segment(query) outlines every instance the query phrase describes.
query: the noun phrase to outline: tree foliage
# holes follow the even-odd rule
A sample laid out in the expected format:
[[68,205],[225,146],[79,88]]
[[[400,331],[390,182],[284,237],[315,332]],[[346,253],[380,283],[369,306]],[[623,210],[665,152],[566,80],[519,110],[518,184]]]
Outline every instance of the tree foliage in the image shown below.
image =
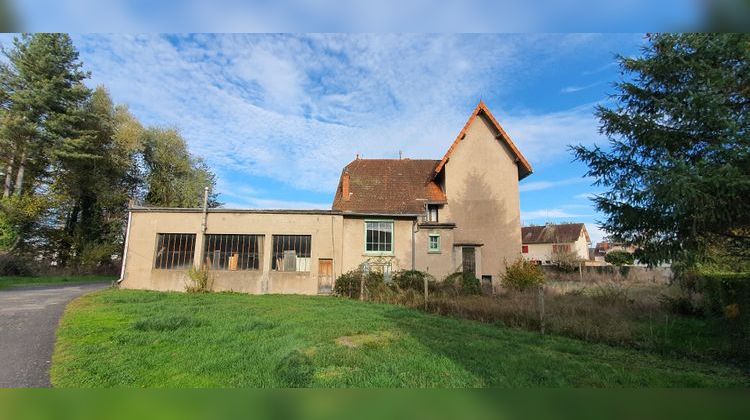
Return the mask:
[[637,259],[652,264],[670,260],[689,267],[711,256],[710,250],[747,250],[750,237],[750,110],[750,34],[656,34],[649,37],[640,57],[618,57],[625,79],[616,84],[615,105],[598,107],[596,114],[601,122],[601,130],[610,140],[607,148],[576,146],[572,148],[577,159],[589,165],[588,175],[596,178],[596,184],[608,190],[594,199],[596,207],[607,215],[602,226],[615,240],[638,246]]
[[605,255],[605,262],[617,266],[627,265],[631,265],[635,262],[633,254],[626,251],[620,250],[613,250]]
[[[0,201],[0,252],[27,253],[53,259],[59,265],[77,268],[98,267],[112,262],[112,256],[121,253],[128,202],[133,199],[155,206],[200,207],[205,187],[214,188],[215,176],[201,159],[190,154],[185,141],[177,131],[143,127],[125,107],[115,105],[105,87],[89,88],[83,83],[88,76],[69,36],[65,34],[34,34],[16,37],[11,47],[2,49],[7,60],[0,67],[0,170],[4,193]],[[210,206],[217,206],[216,197],[212,192]]]

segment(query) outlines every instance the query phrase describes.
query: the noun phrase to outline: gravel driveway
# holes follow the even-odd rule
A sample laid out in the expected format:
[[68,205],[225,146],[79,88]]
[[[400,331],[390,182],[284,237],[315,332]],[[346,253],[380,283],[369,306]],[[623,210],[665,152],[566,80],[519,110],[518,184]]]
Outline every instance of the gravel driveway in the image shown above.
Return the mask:
[[50,387],[49,368],[55,340],[55,333],[61,316],[68,302],[83,294],[108,287],[110,283],[93,283],[73,285],[26,287],[0,291],[0,388],[41,387]]

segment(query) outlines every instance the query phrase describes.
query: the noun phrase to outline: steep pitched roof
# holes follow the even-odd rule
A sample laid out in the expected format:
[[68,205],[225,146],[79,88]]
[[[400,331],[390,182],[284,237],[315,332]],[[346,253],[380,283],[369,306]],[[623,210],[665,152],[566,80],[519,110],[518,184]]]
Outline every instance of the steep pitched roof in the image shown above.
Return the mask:
[[483,101],[480,101],[476,108],[475,108],[467,122],[435,169],[433,177],[437,176],[441,171],[455,149],[460,142],[465,138],[467,130],[479,115],[484,115],[498,132],[497,139],[505,143],[514,155],[518,166],[518,178],[520,180],[531,174],[533,170],[530,164],[514,144],[510,137],[496,120]]
[[590,241],[588,233],[583,223],[570,223],[568,224],[549,224],[541,226],[532,226],[522,227],[522,244],[529,244],[558,243],[568,243],[575,242],[580,237],[582,230],[588,241]]
[[[440,187],[431,179],[435,167],[439,161],[435,160],[393,159],[356,159],[350,163],[343,169],[334,200],[332,209],[345,212],[375,214],[423,214],[425,202],[446,202],[446,197]],[[347,172],[349,176],[349,199],[345,200],[342,194],[342,185]]]

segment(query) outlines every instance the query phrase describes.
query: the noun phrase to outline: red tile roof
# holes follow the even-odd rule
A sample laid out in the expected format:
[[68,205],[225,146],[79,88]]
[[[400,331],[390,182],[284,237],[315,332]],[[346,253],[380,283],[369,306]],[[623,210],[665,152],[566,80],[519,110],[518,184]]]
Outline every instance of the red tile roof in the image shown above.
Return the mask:
[[[356,159],[348,164],[343,170],[337,189],[332,208],[345,212],[375,214],[422,214],[425,210],[424,206],[428,202],[446,202],[445,194],[439,186],[432,179],[435,168],[439,161],[435,160],[391,159]],[[342,185],[345,173],[349,174],[349,187],[350,195],[347,201],[342,195]]]
[[581,234],[582,229],[585,234],[588,241],[590,239],[583,223],[570,223],[568,224],[549,224],[541,226],[532,226],[522,227],[522,244],[529,244],[556,243],[569,243],[577,241]]
[[518,178],[520,180],[531,174],[533,170],[530,164],[515,145],[509,136],[495,118],[484,103],[480,101],[476,108],[475,108],[467,122],[443,158],[436,167],[433,176],[437,176],[449,159],[451,155],[457,146],[464,138],[468,129],[477,116],[484,115],[489,121],[498,133],[496,137],[499,141],[503,141],[515,156],[518,169]]

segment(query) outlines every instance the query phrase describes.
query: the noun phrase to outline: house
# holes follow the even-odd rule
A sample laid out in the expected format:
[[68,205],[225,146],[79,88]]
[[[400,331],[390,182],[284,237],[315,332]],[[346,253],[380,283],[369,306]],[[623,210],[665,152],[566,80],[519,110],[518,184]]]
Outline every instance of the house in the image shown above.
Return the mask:
[[589,235],[583,223],[569,223],[567,224],[548,224],[537,226],[530,226],[522,227],[522,254],[525,259],[538,262],[542,264],[552,264],[560,254],[571,254],[581,260],[589,260],[589,246],[591,242]]
[[593,250],[593,259],[596,261],[604,262],[607,254],[613,251],[624,251],[632,254],[636,251],[636,247],[631,245],[627,246],[628,245],[619,244],[608,241],[601,241],[603,242],[598,242]]
[[187,268],[203,264],[210,268],[214,289],[258,293],[292,293],[313,294],[330,292],[334,279],[343,273],[359,267],[381,271],[387,276],[396,270],[417,269],[441,278],[459,270],[472,273],[488,285],[497,285],[506,261],[520,257],[521,241],[520,210],[518,181],[533,173],[531,166],[481,101],[441,160],[403,159],[355,159],[343,168],[331,210],[264,210],[131,208],[120,285],[125,288],[185,290]]

